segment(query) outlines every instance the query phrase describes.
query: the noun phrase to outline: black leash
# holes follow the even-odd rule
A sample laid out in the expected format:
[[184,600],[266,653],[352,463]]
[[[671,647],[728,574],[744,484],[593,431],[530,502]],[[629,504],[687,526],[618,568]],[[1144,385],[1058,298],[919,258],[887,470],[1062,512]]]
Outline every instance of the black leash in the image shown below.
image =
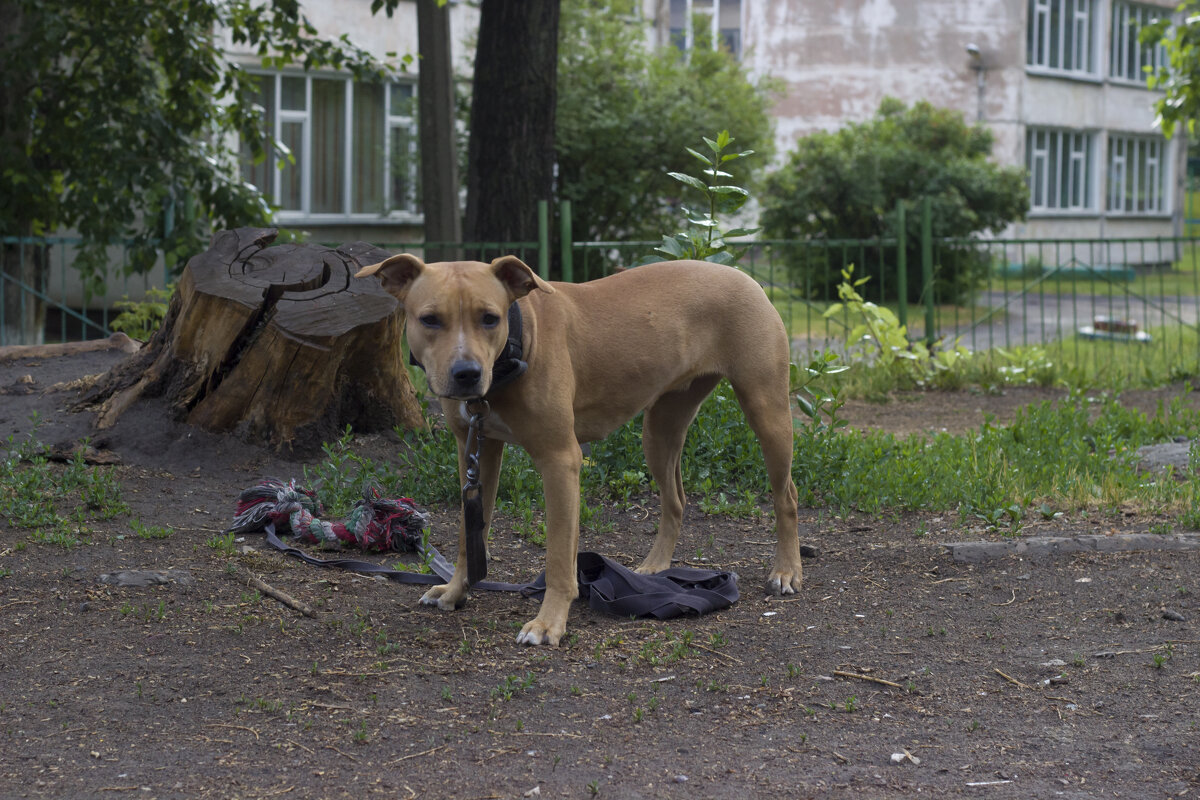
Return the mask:
[[467,437],[464,446],[466,466],[466,481],[462,488],[462,503],[468,586],[474,586],[485,578],[487,573],[486,524],[484,517],[482,490],[479,472],[479,458],[484,436],[482,428],[484,419],[491,412],[487,400],[479,399],[464,404],[470,416]]
[[[465,452],[467,466],[465,483],[462,488],[462,504],[464,521],[467,564],[467,584],[473,587],[487,576],[486,526],[484,521],[481,485],[478,460],[484,436],[482,428],[483,421],[491,410],[485,398],[466,403],[466,409],[470,416]],[[529,365],[523,358],[523,316],[515,300],[510,305],[507,312],[508,332],[505,347],[494,363],[490,392],[515,380],[525,373]],[[424,366],[410,353],[410,362],[424,371]]]
[[[578,577],[581,599],[586,598],[590,608],[623,617],[652,617],[663,620],[687,614],[702,614],[728,607],[739,599],[736,572],[676,567],[651,575],[641,575],[606,557],[593,552],[583,551],[578,554]],[[379,575],[400,583],[432,585],[449,582],[455,569],[434,547],[420,544],[417,551],[436,574],[428,574],[403,571],[372,562],[346,558],[322,559],[285,544],[278,538],[273,522],[264,526],[268,543],[280,552],[314,566],[344,569],[362,574]],[[526,585],[482,580],[471,587],[479,590],[516,592],[527,598],[539,599],[545,594],[545,572]]]
[[[328,568],[338,568],[362,574],[379,575],[400,583],[435,585],[450,582],[455,567],[447,561],[436,548],[423,544],[418,544],[418,553],[434,574],[420,573],[394,569],[386,565],[364,560],[345,558],[322,559],[311,555],[303,550],[288,545],[278,538],[274,523],[268,522],[264,527],[268,544],[284,554],[298,559],[310,565]],[[531,596],[540,590],[527,591],[535,584],[520,584],[490,581],[479,581],[473,588],[494,591],[515,591]]]

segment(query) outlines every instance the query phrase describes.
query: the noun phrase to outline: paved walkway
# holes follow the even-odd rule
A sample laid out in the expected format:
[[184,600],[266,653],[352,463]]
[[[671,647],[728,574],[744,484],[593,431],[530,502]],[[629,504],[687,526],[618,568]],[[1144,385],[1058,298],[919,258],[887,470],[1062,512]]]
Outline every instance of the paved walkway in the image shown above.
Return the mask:
[[1102,317],[1136,321],[1142,330],[1181,324],[1196,325],[1200,317],[1200,304],[1197,297],[1070,294],[1051,294],[990,291],[980,294],[980,304],[997,311],[986,319],[988,311],[977,311],[974,325],[970,317],[943,319],[940,333],[963,337],[963,344],[973,349],[1052,342],[1075,335],[1081,327],[1093,325],[1095,318]]

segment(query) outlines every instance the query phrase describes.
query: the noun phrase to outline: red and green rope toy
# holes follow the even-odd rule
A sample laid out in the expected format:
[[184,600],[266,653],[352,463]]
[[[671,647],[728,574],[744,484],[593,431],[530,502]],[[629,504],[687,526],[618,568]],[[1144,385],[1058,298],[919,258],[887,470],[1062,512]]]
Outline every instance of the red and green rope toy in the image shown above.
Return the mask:
[[339,548],[347,544],[368,551],[418,552],[423,530],[429,525],[428,516],[409,498],[384,499],[380,488],[373,484],[366,486],[344,522],[329,522],[321,519],[325,511],[313,490],[297,486],[295,480],[285,482],[275,478],[264,478],[258,484],[241,492],[233,522],[228,531],[238,534],[261,531],[271,522],[280,535],[289,534],[298,541]]

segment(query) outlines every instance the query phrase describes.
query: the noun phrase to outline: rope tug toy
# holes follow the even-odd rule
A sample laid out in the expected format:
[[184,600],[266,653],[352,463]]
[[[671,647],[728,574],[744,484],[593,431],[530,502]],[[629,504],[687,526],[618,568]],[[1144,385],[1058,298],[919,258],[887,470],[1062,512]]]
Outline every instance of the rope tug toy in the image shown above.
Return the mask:
[[295,480],[285,482],[275,478],[264,478],[257,484],[240,493],[233,524],[227,531],[237,534],[261,531],[270,522],[280,534],[290,534],[298,541],[339,549],[344,545],[352,545],[367,551],[418,552],[423,530],[429,525],[428,515],[417,508],[413,500],[406,498],[391,499],[382,497],[381,487],[371,484],[364,488],[362,499],[356,501],[344,523],[322,521],[320,518],[325,512],[314,491],[296,485]]

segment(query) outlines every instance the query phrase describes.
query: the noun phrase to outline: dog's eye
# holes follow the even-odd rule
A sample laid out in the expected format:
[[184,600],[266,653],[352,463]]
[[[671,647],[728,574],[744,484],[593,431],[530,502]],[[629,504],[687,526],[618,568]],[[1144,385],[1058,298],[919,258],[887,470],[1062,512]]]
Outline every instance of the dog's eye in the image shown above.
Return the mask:
[[484,327],[489,329],[494,328],[499,324],[500,318],[497,314],[488,312],[483,314],[481,321],[483,326]]
[[431,329],[436,329],[441,327],[441,322],[440,317],[435,314],[426,314],[419,317],[419,321],[423,327]]

